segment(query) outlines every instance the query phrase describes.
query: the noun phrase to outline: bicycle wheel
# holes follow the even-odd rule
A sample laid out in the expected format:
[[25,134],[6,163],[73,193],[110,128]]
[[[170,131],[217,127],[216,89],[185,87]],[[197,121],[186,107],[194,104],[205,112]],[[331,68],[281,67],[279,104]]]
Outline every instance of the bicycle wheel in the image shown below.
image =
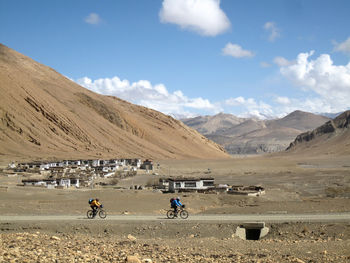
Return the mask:
[[99,217],[103,219],[106,218],[107,214],[104,210],[100,210],[99,213]]
[[173,210],[169,210],[167,213],[167,218],[172,219],[175,217],[175,212]]
[[183,219],[184,219],[188,218],[188,214],[189,215],[187,211],[186,210],[182,210],[180,213],[180,217]]
[[87,217],[90,219],[94,218],[94,215],[93,210],[88,210],[87,213]]

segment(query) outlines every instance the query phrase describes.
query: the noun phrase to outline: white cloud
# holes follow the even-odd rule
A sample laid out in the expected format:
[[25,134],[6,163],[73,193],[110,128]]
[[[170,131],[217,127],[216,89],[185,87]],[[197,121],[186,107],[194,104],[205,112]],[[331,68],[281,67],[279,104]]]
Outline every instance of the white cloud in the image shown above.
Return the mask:
[[230,98],[225,101],[226,104],[232,106],[237,106],[245,104],[246,101],[244,97],[240,96],[235,98]]
[[335,43],[334,51],[336,51],[350,54],[350,36],[348,39],[341,43]]
[[274,100],[278,103],[284,105],[288,105],[292,102],[291,101],[288,97],[278,97]]
[[179,90],[173,92],[169,92],[164,84],[153,84],[147,80],[140,80],[136,82],[132,82],[115,77],[111,78],[103,78],[92,80],[87,77],[76,80],[77,83],[91,90],[101,94],[115,96],[133,103],[151,108],[173,116],[190,117],[207,114],[215,114],[221,112],[230,112],[241,117],[256,117],[262,119],[274,117],[281,117],[295,110],[300,110],[317,113],[318,112],[338,112],[350,109],[350,62],[346,65],[335,65],[328,54],[324,54],[314,59],[309,58],[315,53],[312,51],[308,53],[300,53],[295,60],[281,63],[280,71],[281,75],[288,79],[300,89],[298,98],[284,95],[283,90],[281,90],[281,94],[273,95],[265,101],[260,101],[251,97],[246,98],[241,96],[229,98],[223,101],[219,101],[213,102],[209,99],[200,97],[190,98]]
[[90,13],[84,20],[86,23],[96,25],[100,23],[101,21],[101,20],[98,14],[94,13]]
[[269,32],[270,36],[269,34],[269,41],[274,42],[276,38],[280,37],[280,30],[279,30],[274,22],[266,22],[264,25],[264,29],[268,32]]
[[253,57],[254,55],[254,53],[253,52],[248,50],[244,50],[241,46],[236,44],[228,43],[222,50],[222,54],[227,56],[231,56],[236,58],[249,57]]
[[224,104],[228,106],[235,107],[239,109],[241,113],[237,116],[244,117],[256,117],[262,119],[271,118],[274,114],[272,107],[268,104],[262,101],[258,102],[253,98],[249,98],[247,99],[241,96],[234,98],[230,98],[226,100],[225,100]]
[[338,110],[333,107],[327,99],[319,97],[312,96],[308,98],[293,98],[281,97],[274,100],[280,105],[274,107],[274,115],[277,117],[282,117],[296,110],[307,111],[305,112],[322,113],[333,113],[341,111],[346,110],[346,108],[342,110]]
[[290,65],[294,63],[295,63],[295,62],[287,60],[286,58],[279,56],[278,56],[274,58],[273,62],[276,64],[281,67]]
[[171,23],[179,25],[181,28],[193,31],[205,36],[215,36],[224,32],[230,28],[230,21],[220,7],[220,0],[164,0],[159,15],[160,19],[162,23]]
[[105,95],[112,95],[136,104],[151,108],[162,112],[166,114],[172,114],[186,116],[193,116],[193,111],[199,110],[211,113],[216,113],[222,110],[219,105],[212,104],[208,99],[204,99],[200,97],[196,98],[189,98],[180,91],[178,90],[170,94],[164,84],[159,84],[153,85],[147,80],[141,80],[131,83],[127,80],[122,80],[118,77],[99,79],[92,81],[88,76],[75,81],[80,85],[95,92]]
[[309,111],[314,111],[317,109],[318,112],[336,112],[346,110],[350,105],[350,62],[344,66],[340,65],[338,66],[333,64],[330,55],[324,53],[314,60],[309,60],[309,57],[313,55],[314,51],[307,53],[300,53],[297,57],[296,61],[294,64],[282,67],[280,69],[281,74],[291,81],[305,92],[310,91],[316,94],[319,96],[312,99],[303,101],[307,104]]

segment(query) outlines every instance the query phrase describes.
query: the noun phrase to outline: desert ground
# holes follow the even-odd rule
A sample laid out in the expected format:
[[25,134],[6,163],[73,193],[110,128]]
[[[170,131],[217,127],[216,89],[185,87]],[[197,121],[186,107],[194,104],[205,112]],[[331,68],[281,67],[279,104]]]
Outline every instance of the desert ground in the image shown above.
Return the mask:
[[[214,220],[210,221],[195,220],[165,219],[165,213],[169,206],[169,200],[174,194],[163,194],[152,189],[130,190],[130,186],[151,184],[161,177],[177,176],[198,177],[214,177],[217,184],[241,185],[262,185],[266,190],[266,194],[256,197],[238,196],[226,194],[214,194],[184,193],[178,194],[191,216],[233,214],[265,215],[315,214],[350,213],[350,157],[328,156],[309,157],[283,154],[257,157],[235,157],[224,160],[155,160],[156,167],[153,173],[139,175],[121,180],[116,186],[75,189],[51,189],[17,186],[21,179],[17,176],[9,177],[2,175],[0,179],[0,202],[1,215],[8,219],[0,219],[0,262],[190,262],[350,262],[350,222],[346,220],[332,222],[299,220],[301,222],[265,222],[270,231],[265,237],[259,240],[243,240],[235,235],[236,227],[244,222]],[[159,215],[162,220],[123,220],[83,219],[89,207],[87,201],[90,197],[99,197],[111,218],[115,215]],[[28,216],[30,215],[43,216],[42,220],[10,220],[9,216]],[[80,220],[61,220],[59,216],[76,216]],[[56,216],[58,220],[45,220],[45,216]]]

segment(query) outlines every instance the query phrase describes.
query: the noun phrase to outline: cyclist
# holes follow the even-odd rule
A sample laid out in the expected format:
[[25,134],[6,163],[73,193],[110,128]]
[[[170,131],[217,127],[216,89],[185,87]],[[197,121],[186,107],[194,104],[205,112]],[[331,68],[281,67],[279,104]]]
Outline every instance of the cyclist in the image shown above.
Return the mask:
[[96,198],[91,202],[90,207],[92,208],[94,216],[95,216],[98,208],[103,206],[102,205],[101,203],[100,203],[98,198]]
[[182,203],[180,201],[180,197],[175,198],[177,199],[173,199],[173,201],[171,203],[171,208],[175,209],[174,210],[175,216],[177,216],[178,211],[178,207],[183,207]]

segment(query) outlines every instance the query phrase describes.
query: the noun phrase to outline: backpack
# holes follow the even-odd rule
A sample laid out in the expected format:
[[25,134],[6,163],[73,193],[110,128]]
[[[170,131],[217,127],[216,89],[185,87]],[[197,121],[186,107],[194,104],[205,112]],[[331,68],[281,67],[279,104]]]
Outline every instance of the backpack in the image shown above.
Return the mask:
[[93,199],[89,199],[88,203],[91,204],[93,201]]
[[176,198],[171,198],[170,201],[171,204],[175,199]]

